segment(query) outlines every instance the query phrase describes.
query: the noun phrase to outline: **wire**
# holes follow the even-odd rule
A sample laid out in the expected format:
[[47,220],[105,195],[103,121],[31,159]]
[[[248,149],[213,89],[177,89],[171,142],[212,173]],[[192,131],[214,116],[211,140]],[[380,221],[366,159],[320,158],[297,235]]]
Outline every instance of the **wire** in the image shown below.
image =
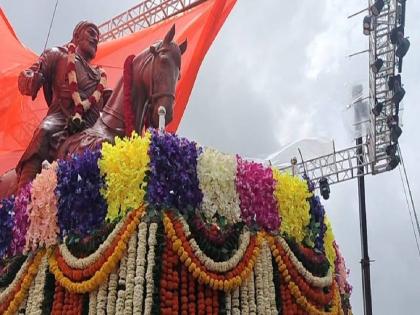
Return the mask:
[[59,0],[56,0],[56,2],[53,13],[50,24],[47,36],[44,47],[43,51],[45,51],[46,48],[48,43],[50,34],[52,27],[55,16],[58,3]]
[[415,238],[417,249],[420,257],[420,249],[419,242],[418,238],[413,219],[413,217],[407,194],[407,192],[403,177],[401,169],[401,165],[400,164],[399,169],[400,177],[403,188],[404,193],[408,211],[410,216],[411,226],[412,224],[413,233]]
[[[417,248],[420,256],[420,249],[418,237],[420,237],[420,226],[418,217],[413,199],[411,190],[406,170],[404,161],[402,156],[402,152],[400,147],[398,143],[398,149],[399,155],[401,162],[402,167],[404,172],[407,189],[410,197],[412,212],[413,210],[413,214],[412,216],[411,212],[407,195],[401,171],[401,165],[399,169],[400,171],[400,176],[403,183],[404,192],[409,212],[414,234],[415,236]],[[417,232],[416,234],[416,231],[413,220],[413,215],[414,217],[416,222]]]

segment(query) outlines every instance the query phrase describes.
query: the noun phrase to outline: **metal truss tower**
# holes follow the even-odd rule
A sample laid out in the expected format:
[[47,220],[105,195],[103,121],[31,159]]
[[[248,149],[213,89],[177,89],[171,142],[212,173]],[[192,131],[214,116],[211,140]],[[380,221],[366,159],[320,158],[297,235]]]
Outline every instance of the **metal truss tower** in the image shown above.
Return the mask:
[[187,10],[207,0],[145,0],[130,9],[107,21],[99,25],[100,35],[100,42],[104,42],[110,40],[122,37],[153,25],[159,22],[169,18],[176,14]]
[[[329,184],[335,184],[369,174],[378,174],[389,170],[388,166],[389,158],[386,152],[387,146],[391,143],[390,136],[390,130],[387,123],[387,116],[395,114],[395,105],[392,100],[394,93],[388,86],[388,81],[390,77],[401,71],[402,62],[397,62],[396,53],[396,46],[391,43],[390,36],[392,29],[400,26],[404,27],[405,11],[405,0],[387,0],[378,16],[372,16],[372,27],[369,37],[369,61],[371,65],[378,58],[382,58],[383,66],[377,74],[369,66],[369,103],[371,110],[377,102],[383,102],[384,106],[380,116],[371,115],[367,135],[362,142],[348,148],[336,151],[335,147],[332,153],[312,159],[300,161],[293,165],[288,166],[272,165],[279,167],[283,170],[291,170],[295,174],[305,174],[317,184],[320,178],[327,178]],[[155,24],[202,3],[207,0],[145,0],[136,6],[100,25],[101,42],[119,38]],[[369,8],[374,4],[374,0],[368,0]]]

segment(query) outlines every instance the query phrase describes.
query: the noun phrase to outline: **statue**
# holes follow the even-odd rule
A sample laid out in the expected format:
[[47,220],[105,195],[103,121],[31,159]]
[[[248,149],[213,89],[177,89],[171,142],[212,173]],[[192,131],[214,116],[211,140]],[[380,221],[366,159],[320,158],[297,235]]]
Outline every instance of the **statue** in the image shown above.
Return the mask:
[[[180,77],[181,56],[187,49],[187,40],[179,45],[173,41],[175,33],[175,26],[173,26],[161,41],[151,46],[138,55],[128,57],[124,66],[124,75],[118,82],[108,101],[106,97],[84,113],[83,118],[76,110],[64,112],[58,115],[61,130],[57,127],[52,133],[49,128],[48,133],[43,130],[47,127],[59,126],[54,124],[43,126],[49,115],[60,112],[61,106],[51,112],[52,104],[47,116],[41,124],[44,129],[38,128],[31,143],[18,165],[17,172],[11,171],[0,177],[0,199],[16,192],[16,175],[20,173],[19,186],[25,185],[22,178],[28,181],[32,179],[40,169],[43,158],[48,160],[59,158],[66,158],[67,155],[80,152],[87,148],[96,149],[105,141],[113,143],[116,136],[121,137],[128,134],[133,130],[140,134],[144,129],[149,127],[158,128],[159,124],[158,109],[164,106],[166,113],[164,118],[167,125],[172,119],[176,85]],[[92,80],[95,75],[94,69],[89,66],[92,72],[87,72],[83,82],[76,64],[80,94],[82,95],[81,84],[90,82],[89,89],[87,89],[83,98],[94,90],[98,81]],[[81,126],[82,117],[86,122],[86,128],[73,134],[69,132],[73,125]],[[90,46],[91,52],[96,51],[96,40],[91,36],[90,45],[85,42],[83,45]],[[39,133],[41,138],[51,134],[50,140],[35,138]],[[42,144],[41,152],[46,153],[47,158],[40,155],[37,150]],[[68,106],[74,106],[70,99],[66,99]],[[49,152],[49,140],[54,145]],[[25,165],[30,165],[29,171],[25,171]],[[43,81],[43,85],[38,83],[38,89],[42,86],[47,86]],[[49,96],[48,90],[45,92],[47,101]],[[50,104],[54,103],[54,98],[50,98]],[[62,62],[66,65],[65,57]],[[67,122],[70,118],[70,127]],[[35,156],[35,162],[31,161]]]
[[[70,135],[92,126],[96,122],[104,102],[103,96],[88,109],[80,108],[80,104],[75,104],[74,95],[74,90],[79,92],[81,99],[88,99],[94,93],[101,81],[101,73],[99,69],[92,66],[89,62],[95,57],[99,38],[99,29],[94,23],[83,21],[76,25],[71,42],[63,47],[56,47],[45,50],[36,63],[26,70],[22,71],[18,79],[19,90],[22,94],[31,96],[35,99],[40,88],[43,87],[44,94],[48,107],[48,111],[46,116],[35,131],[30,143],[17,165],[16,172],[18,179],[18,189],[33,179],[41,169],[41,165],[44,160],[51,162],[55,159],[59,145]],[[67,73],[71,70],[75,70],[74,82],[69,82],[71,76]],[[103,84],[100,88],[100,96],[104,88]],[[75,60],[70,60],[72,55]]]

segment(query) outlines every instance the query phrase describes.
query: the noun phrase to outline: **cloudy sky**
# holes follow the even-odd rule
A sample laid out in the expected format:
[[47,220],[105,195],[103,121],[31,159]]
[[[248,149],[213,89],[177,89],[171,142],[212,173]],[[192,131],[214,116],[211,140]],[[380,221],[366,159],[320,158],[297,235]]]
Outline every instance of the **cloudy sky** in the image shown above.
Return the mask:
[[[368,73],[368,56],[363,55],[348,59],[346,55],[368,48],[368,39],[362,33],[362,15],[349,20],[346,16],[363,8],[367,1],[310,0],[292,1],[264,0],[239,0],[212,46],[202,66],[180,129],[179,133],[204,145],[212,146],[224,152],[241,154],[250,157],[263,157],[296,140],[317,137],[334,139],[338,150],[352,145],[353,141],[343,118],[345,106],[349,103],[351,87],[358,82],[367,87]],[[373,261],[371,268],[374,314],[390,314],[419,315],[420,279],[420,257],[417,251],[401,181],[399,169],[392,172],[366,178],[366,184],[370,256]],[[406,34],[410,36],[411,47],[404,60],[403,81],[407,93],[404,100],[403,131],[400,142],[406,164],[415,202],[420,200],[420,147],[415,135],[420,133],[420,111],[419,105],[420,91],[419,64],[420,44],[416,35],[420,27],[420,3],[407,0]],[[363,314],[360,262],[361,258],[358,213],[357,182],[349,181],[331,187],[331,198],[324,203],[332,221],[335,234],[351,272],[350,280],[354,288],[352,302],[355,314]],[[23,43],[38,53],[42,52],[55,0],[0,0],[1,5]],[[73,27],[79,20],[88,19],[100,23],[140,2],[129,0],[109,1],[60,1],[48,46],[60,44],[70,39]]]

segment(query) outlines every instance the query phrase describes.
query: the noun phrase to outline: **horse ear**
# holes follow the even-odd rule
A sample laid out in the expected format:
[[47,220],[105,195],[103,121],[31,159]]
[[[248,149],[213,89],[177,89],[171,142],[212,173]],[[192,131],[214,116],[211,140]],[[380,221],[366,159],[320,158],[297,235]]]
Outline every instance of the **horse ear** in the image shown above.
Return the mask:
[[186,51],[187,47],[187,39],[185,39],[185,41],[179,45],[180,51],[181,51],[181,55]]
[[165,36],[163,42],[167,44],[168,44],[173,40],[175,33],[175,24],[173,24],[171,28]]

